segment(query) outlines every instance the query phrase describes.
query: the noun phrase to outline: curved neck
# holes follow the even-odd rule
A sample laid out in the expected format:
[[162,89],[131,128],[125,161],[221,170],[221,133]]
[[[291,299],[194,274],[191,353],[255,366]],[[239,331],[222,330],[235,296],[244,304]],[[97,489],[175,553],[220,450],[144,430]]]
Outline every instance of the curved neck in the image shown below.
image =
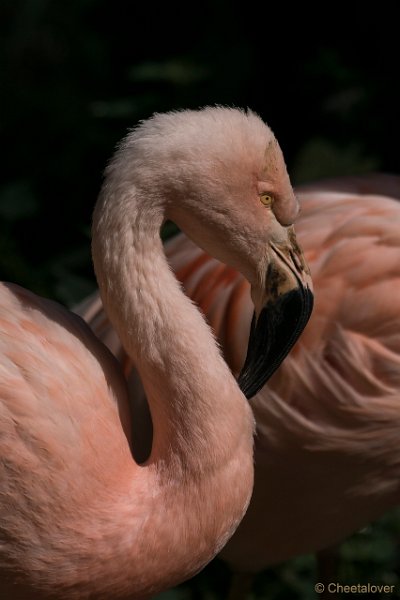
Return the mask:
[[93,237],[93,258],[101,295],[109,317],[119,336],[126,351],[139,371],[148,399],[153,422],[153,445],[151,454],[146,464],[172,465],[175,475],[178,468],[195,473],[211,468],[230,456],[234,448],[248,432],[249,417],[247,404],[230,371],[221,356],[211,332],[200,313],[182,291],[167,263],[159,233],[164,217],[163,207],[158,202],[150,203],[133,188],[111,182],[105,185],[94,214]]

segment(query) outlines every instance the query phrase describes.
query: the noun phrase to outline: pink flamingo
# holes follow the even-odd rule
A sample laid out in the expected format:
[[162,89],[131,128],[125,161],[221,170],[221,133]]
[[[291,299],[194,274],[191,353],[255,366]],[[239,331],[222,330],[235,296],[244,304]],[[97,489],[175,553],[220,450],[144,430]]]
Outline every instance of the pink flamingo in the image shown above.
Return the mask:
[[[220,555],[237,571],[232,597],[244,597],[252,579],[251,574],[297,555],[330,548],[398,503],[400,498],[400,318],[400,202],[400,176],[372,175],[326,181],[296,189],[303,210],[296,229],[313,277],[316,304],[310,323],[300,341],[270,381],[251,401],[256,420],[255,465],[255,488],[249,508],[238,529]],[[245,356],[245,342],[252,314],[247,283],[239,273],[208,256],[182,234],[167,243],[166,250],[169,261],[191,298],[200,306],[217,335],[227,361],[235,374],[239,372]],[[100,300],[94,297],[82,307],[84,314],[99,335],[118,353],[119,340],[103,316]],[[124,371],[128,375],[133,365],[125,360]]]
[[[204,318],[181,289],[167,263],[159,235],[164,218],[172,218],[210,252],[241,270],[251,282],[257,317],[252,333],[247,364],[239,382],[249,397],[257,391],[294,342],[309,316],[311,297],[308,274],[291,226],[298,209],[279,147],[270,129],[254,114],[232,109],[209,108],[154,116],[128,135],[107,168],[105,182],[94,212],[92,249],[96,274],[104,305],[126,352],[139,371],[148,398],[154,430],[151,451],[145,463],[134,462],[131,452],[131,422],[127,389],[120,366],[81,319],[57,305],[10,283],[0,285],[0,413],[0,596],[11,599],[112,599],[144,598],[198,572],[222,547],[236,528],[248,505],[253,483],[253,417],[248,403],[222,356]],[[262,345],[266,326],[277,336],[275,344]]]

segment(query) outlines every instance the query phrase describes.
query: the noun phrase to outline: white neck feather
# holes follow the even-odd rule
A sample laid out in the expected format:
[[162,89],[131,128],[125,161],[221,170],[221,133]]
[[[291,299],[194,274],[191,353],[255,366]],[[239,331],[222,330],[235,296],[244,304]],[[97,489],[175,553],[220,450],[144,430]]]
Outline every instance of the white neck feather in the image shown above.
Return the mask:
[[164,211],[158,203],[150,204],[133,188],[126,190],[123,185],[112,183],[105,186],[94,216],[93,241],[93,257],[101,295],[108,314],[127,352],[138,368],[149,402],[154,427],[153,446],[148,463],[161,461],[164,469],[169,463],[176,470],[178,463],[184,471],[190,470],[195,473],[211,468],[228,457],[248,433],[248,427],[251,420],[247,403],[231,373],[221,356],[210,329],[199,312],[182,291],[166,260],[159,233],[164,217]]

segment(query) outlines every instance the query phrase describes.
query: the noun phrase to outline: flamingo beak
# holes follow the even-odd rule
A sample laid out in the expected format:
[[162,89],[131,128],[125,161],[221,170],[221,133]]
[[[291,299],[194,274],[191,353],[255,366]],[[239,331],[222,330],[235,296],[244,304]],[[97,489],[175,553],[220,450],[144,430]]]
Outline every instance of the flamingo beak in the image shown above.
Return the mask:
[[265,384],[288,354],[298,339],[310,318],[313,306],[312,284],[309,270],[300,247],[297,243],[293,227],[288,227],[287,232],[287,238],[284,243],[277,243],[269,242],[268,256],[269,260],[262,292],[255,301],[256,310],[252,321],[248,349],[246,359],[238,380],[239,386],[248,399],[252,398]]

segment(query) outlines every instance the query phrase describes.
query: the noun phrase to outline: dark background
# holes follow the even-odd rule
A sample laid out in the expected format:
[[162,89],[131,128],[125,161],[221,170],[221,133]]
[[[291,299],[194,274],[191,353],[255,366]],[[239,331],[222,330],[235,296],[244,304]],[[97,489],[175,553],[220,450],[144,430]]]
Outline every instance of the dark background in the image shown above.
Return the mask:
[[[90,258],[90,215],[101,183],[102,171],[117,141],[139,120],[159,111],[218,103],[253,108],[272,126],[284,152],[294,183],[334,175],[353,174],[375,170],[400,173],[398,112],[400,107],[398,19],[378,4],[351,16],[342,7],[326,4],[310,13],[285,3],[277,6],[254,4],[223,1],[182,5],[96,0],[5,0],[0,4],[0,79],[1,89],[0,124],[2,144],[0,195],[0,278],[16,282],[71,306],[95,287]],[[359,534],[345,546],[341,577],[352,582],[398,582],[395,539],[400,530],[397,519],[393,516]],[[313,559],[302,557],[258,580],[256,598],[268,592],[269,598],[312,598],[315,579]],[[170,598],[220,598],[228,577],[226,570],[214,563],[207,571]]]

